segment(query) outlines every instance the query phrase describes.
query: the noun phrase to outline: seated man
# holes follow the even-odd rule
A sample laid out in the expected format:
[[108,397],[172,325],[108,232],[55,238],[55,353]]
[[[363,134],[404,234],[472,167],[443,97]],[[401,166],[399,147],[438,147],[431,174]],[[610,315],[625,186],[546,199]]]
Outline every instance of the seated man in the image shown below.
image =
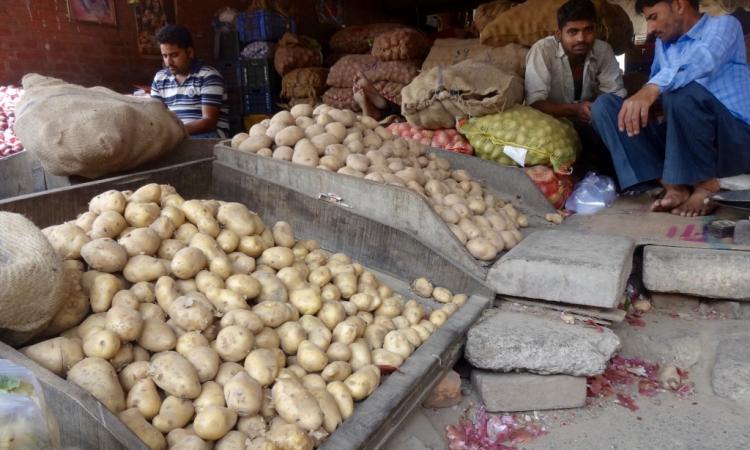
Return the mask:
[[192,138],[225,138],[229,135],[228,112],[226,105],[226,96],[223,78],[217,70],[194,58],[194,49],[191,35],[185,27],[178,25],[167,25],[157,32],[156,38],[159,43],[165,69],[158,72],[153,81],[151,89],[151,96],[160,99],[184,124]]
[[591,0],[571,0],[561,6],[557,12],[558,30],[555,35],[544,38],[534,44],[528,53],[525,80],[526,104],[552,116],[572,120],[581,138],[584,150],[583,159],[596,163],[601,171],[614,175],[609,155],[603,144],[591,126],[591,105],[598,95],[610,93],[621,98],[626,95],[620,70],[612,49],[608,43],[597,39],[597,21],[596,10]]
[[[699,14],[699,0],[637,0],[635,9],[646,16],[649,32],[657,35],[656,50],[650,80],[641,90],[627,100],[612,96],[601,96],[592,107],[594,126],[610,150],[620,183],[623,188],[657,180],[665,187],[665,195],[651,206],[653,211],[668,211],[685,217],[710,214],[706,199],[720,188],[717,178],[738,175],[750,170],[750,70],[747,64],[744,42],[739,22],[732,16],[711,17]],[[666,120],[659,125],[649,117],[649,109],[661,97]]]

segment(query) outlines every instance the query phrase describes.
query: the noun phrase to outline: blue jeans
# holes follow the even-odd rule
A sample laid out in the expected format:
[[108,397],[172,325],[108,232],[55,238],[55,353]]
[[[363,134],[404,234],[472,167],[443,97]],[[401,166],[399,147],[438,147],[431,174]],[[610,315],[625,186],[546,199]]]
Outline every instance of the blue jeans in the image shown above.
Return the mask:
[[617,118],[624,100],[612,94],[601,95],[592,105],[592,119],[594,127],[610,151],[621,189],[625,189],[641,183],[657,180],[676,185],[692,185],[710,179],[739,175],[750,170],[750,126],[735,117],[708,91],[698,83],[693,82],[684,87],[661,96],[666,120],[660,125],[652,121],[636,136],[628,137],[627,132],[619,132]]

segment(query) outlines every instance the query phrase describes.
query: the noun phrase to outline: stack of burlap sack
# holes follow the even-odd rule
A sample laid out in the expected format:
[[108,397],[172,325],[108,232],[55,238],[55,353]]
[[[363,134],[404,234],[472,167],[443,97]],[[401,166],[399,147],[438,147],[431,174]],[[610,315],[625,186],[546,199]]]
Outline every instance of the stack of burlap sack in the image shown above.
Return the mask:
[[365,76],[374,86],[383,97],[397,104],[401,104],[401,89],[415,78],[418,72],[420,65],[430,48],[430,43],[426,36],[416,30],[398,24],[377,24],[368,26],[347,27],[334,34],[329,43],[334,54],[342,55],[332,67],[327,80],[329,88],[324,97],[325,103],[338,108],[346,108],[358,111],[360,107],[354,102],[352,88],[359,72]]
[[323,65],[323,57],[321,48],[318,42],[311,38],[286,32],[280,41],[274,55],[274,65],[276,70],[282,77],[282,86],[281,97],[288,100],[291,105],[306,103],[313,105],[319,102],[325,90],[328,71]]

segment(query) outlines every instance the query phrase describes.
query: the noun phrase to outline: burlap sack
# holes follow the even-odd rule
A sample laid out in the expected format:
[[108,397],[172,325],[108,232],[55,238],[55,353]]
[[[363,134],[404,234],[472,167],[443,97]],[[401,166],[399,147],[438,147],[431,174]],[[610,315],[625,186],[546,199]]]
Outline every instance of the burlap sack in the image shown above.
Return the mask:
[[20,344],[18,336],[30,338],[46,326],[62,306],[66,296],[63,266],[60,258],[42,232],[29,220],[19,214],[0,212],[0,287],[0,327],[4,341],[9,341],[8,336],[16,336],[10,344]]
[[328,69],[315,67],[293,70],[285,75],[282,80],[282,87],[281,96],[286,99],[299,98],[308,98],[317,99],[321,98],[326,89],[326,81],[328,74]]
[[491,47],[480,44],[479,39],[438,39],[434,43],[422,67],[423,72],[438,66],[447,67],[469,59],[480,62],[491,64],[508,73],[515,73],[523,78],[525,74],[526,56],[528,52],[528,47],[513,43],[502,47]]
[[[529,0],[524,3],[512,8],[498,16],[484,28],[480,35],[481,44],[499,47],[512,43],[530,46],[540,39],[553,34],[558,29],[556,15],[557,10],[567,0]],[[608,42],[613,48],[615,54],[623,54],[632,41],[633,25],[625,11],[619,6],[610,4],[605,0],[593,0],[596,7],[600,23],[599,32],[599,38]]]
[[498,16],[512,7],[515,3],[511,0],[498,0],[488,3],[482,4],[476,8],[472,25],[473,30],[477,33],[481,33],[485,26],[495,19]]
[[309,67],[318,67],[322,65],[323,59],[320,46],[314,39],[289,33],[285,33],[278,45],[278,47],[274,55],[274,66],[277,72],[282,76],[295,69]]
[[349,109],[356,112],[362,111],[357,103],[353,99],[353,91],[351,87],[346,88],[332,87],[325,92],[323,99],[324,103],[335,108],[344,109]]
[[390,61],[421,60],[426,56],[430,48],[430,43],[427,37],[422,33],[416,30],[409,28],[402,28],[391,32],[383,33],[374,39],[372,51],[372,55],[381,61]]
[[456,119],[468,116],[477,117],[500,112],[523,101],[524,91],[523,80],[519,77],[505,72],[490,64],[470,60],[445,68],[437,67],[421,74],[411,83],[402,90],[402,114],[412,124],[422,128],[433,129],[454,128]]
[[414,61],[390,61],[386,62],[378,61],[373,55],[347,55],[339,60],[331,69],[328,76],[327,81],[328,86],[337,87],[352,87],[356,75],[358,71],[362,72],[373,84],[382,81],[389,81],[404,84],[410,83],[417,75],[419,71],[419,67]]
[[34,153],[41,162],[45,170],[54,175],[63,176],[78,175],[90,178],[96,178],[109,173],[131,169],[166,154],[188,136],[181,121],[159,100],[126,96],[102,87],[87,88],[35,74],[28,74],[23,79],[24,95],[17,106],[15,132],[26,148]]
[[336,32],[330,39],[329,44],[331,51],[335,53],[352,54],[360,54],[369,52],[374,39],[381,34],[403,27],[403,25],[391,23],[381,23],[361,26],[352,26],[346,27]]

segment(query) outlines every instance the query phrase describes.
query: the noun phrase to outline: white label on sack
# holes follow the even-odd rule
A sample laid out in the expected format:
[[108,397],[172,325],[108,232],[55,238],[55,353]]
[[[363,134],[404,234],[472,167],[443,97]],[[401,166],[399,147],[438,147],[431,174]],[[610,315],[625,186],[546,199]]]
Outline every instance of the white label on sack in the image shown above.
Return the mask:
[[504,145],[503,153],[509,157],[521,167],[525,167],[525,160],[528,150],[524,148],[521,148],[508,145]]

